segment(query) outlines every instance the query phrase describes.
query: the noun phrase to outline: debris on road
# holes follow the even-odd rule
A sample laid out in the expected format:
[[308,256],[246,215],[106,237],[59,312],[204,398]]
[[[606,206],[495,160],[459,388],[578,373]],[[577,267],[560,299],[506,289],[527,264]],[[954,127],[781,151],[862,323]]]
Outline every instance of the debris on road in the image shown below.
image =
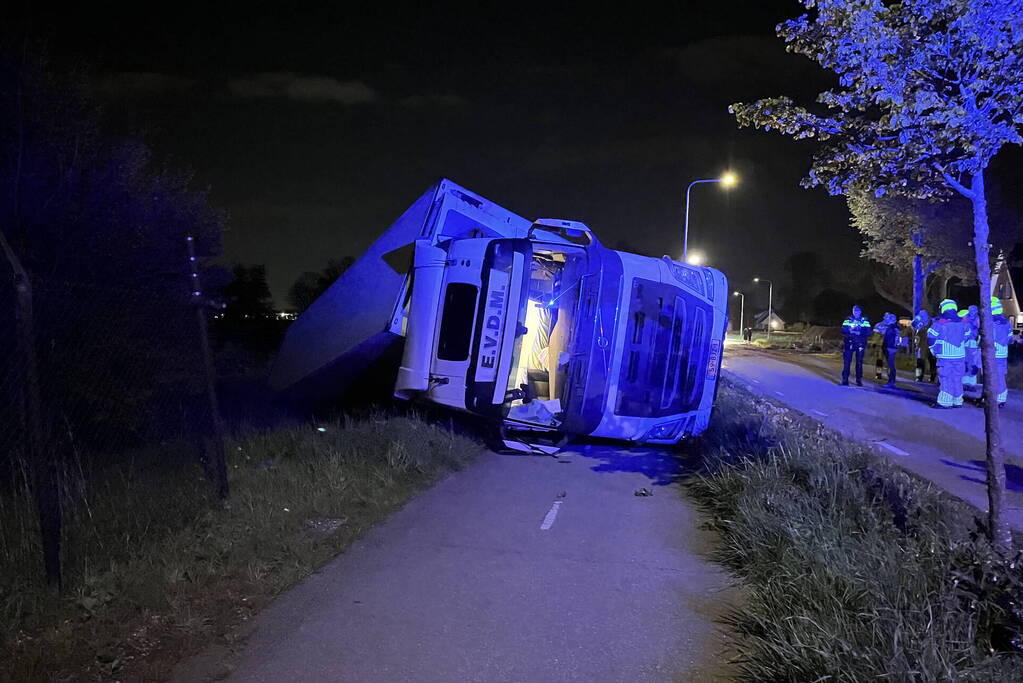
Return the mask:
[[634,495],[638,497],[648,497],[653,495],[653,491],[645,487],[642,487],[634,492]]

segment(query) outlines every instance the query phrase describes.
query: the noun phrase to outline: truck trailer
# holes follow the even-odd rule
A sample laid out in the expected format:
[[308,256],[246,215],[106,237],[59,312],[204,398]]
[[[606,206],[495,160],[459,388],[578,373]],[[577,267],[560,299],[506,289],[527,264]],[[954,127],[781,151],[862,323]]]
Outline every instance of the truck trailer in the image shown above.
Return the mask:
[[506,447],[527,452],[553,453],[574,437],[595,436],[644,443],[671,444],[704,431],[709,421],[720,370],[727,319],[728,286],[723,272],[712,269],[605,248],[585,223],[559,219],[527,220],[447,180],[441,180],[417,200],[289,329],[271,374],[271,386],[281,391],[327,395],[348,390],[373,364],[398,366],[392,394],[399,399],[431,403],[484,418],[496,426]]

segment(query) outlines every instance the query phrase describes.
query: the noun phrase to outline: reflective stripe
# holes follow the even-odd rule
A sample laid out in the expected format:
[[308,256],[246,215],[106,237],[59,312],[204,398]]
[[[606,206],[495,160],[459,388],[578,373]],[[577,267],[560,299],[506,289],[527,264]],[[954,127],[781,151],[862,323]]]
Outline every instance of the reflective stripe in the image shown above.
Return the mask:
[[995,346],[996,358],[1008,358],[1008,345],[998,344],[996,341]]
[[953,396],[949,393],[944,391],[939,391],[937,398],[937,403],[942,406],[949,407],[954,406],[954,400]]

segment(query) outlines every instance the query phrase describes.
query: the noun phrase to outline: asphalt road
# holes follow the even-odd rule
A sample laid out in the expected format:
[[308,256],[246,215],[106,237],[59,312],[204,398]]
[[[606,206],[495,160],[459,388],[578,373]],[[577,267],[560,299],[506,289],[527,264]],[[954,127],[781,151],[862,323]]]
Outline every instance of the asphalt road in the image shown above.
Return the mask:
[[[685,462],[663,451],[587,446],[556,458],[491,454],[425,492],[327,566],[263,611],[230,680],[239,682],[320,681],[710,681],[728,679],[720,627],[715,620],[737,599],[724,572],[705,558],[711,540],[676,487]],[[652,496],[634,496],[641,487],[651,490]]]
[[[839,386],[841,365],[834,357],[758,350],[731,341],[726,344],[724,366],[726,375],[745,384],[755,392],[782,402],[854,438],[873,444],[879,452],[901,466],[922,476],[983,511],[987,511],[984,424],[983,409],[969,404],[957,410],[938,410],[929,407],[937,393],[937,387],[900,378],[897,389],[889,390],[873,380],[873,364],[865,368],[864,388]],[[1007,513],[1010,523],[1023,532],[1023,392],[1012,390],[1008,407],[1000,412],[1007,466]]]

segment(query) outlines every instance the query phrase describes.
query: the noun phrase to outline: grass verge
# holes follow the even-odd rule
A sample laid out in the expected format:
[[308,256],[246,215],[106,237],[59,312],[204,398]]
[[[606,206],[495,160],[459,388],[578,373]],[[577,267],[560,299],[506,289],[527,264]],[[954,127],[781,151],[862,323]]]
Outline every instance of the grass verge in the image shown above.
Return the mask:
[[373,417],[360,421],[341,420],[327,424],[295,426],[247,435],[231,443],[229,453],[232,497],[226,505],[215,502],[199,469],[167,450],[146,453],[120,468],[74,476],[67,497],[68,513],[64,595],[57,595],[42,584],[34,513],[23,491],[5,492],[0,500],[0,626],[4,634],[0,655],[5,667],[2,678],[21,681],[101,679],[164,680],[181,657],[214,642],[230,644],[240,627],[276,595],[299,581],[347,547],[356,537],[445,473],[459,468],[482,449],[476,442],[416,419]]
[[1007,559],[995,553],[977,533],[976,511],[811,420],[726,383],[720,389],[718,411],[707,434],[706,472],[690,481],[689,490],[710,514],[712,527],[722,536],[717,559],[737,573],[746,588],[744,605],[729,616],[743,679],[761,681],[1023,681],[1023,576],[1018,555]]

